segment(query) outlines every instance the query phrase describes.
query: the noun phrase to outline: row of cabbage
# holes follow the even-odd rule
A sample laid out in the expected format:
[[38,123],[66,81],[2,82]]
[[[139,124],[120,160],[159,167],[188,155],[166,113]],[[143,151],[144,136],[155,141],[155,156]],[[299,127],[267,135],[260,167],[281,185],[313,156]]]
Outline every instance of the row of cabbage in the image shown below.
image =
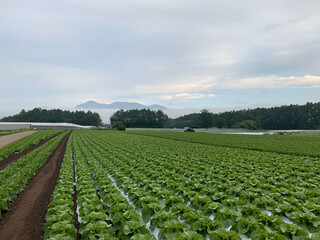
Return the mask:
[[22,152],[31,146],[35,146],[36,145],[41,141],[61,132],[63,131],[61,130],[40,130],[30,135],[20,139],[12,143],[5,146],[0,149],[0,161],[10,156],[15,153],[20,153]]
[[77,234],[77,230],[74,224],[75,213],[74,212],[74,203],[73,198],[74,190],[73,157],[71,141],[71,135],[67,144],[65,153],[63,161],[61,167],[58,180],[53,194],[51,200],[46,216],[46,222],[44,230],[44,235],[45,239],[76,239]]
[[[45,239],[76,239],[77,230],[83,239],[156,239],[150,233],[141,217],[122,195],[108,176],[102,166],[93,156],[88,150],[78,136],[72,134],[67,146],[66,153],[57,184],[50,203],[46,218],[45,233]],[[78,215],[78,219],[80,226],[78,230],[75,227],[75,215]],[[73,194],[76,194],[76,205],[72,200]],[[75,184],[75,189],[72,188]],[[74,209],[77,209],[75,214]]]
[[67,134],[67,132],[64,132],[49,141],[45,144],[37,148],[4,169],[0,171],[0,220],[1,218],[1,213],[7,211],[10,204],[24,188],[27,184],[35,175],[42,166],[46,161],[48,157],[58,145],[61,141]]
[[[268,154],[261,156],[255,152],[240,150],[230,155],[235,149],[216,148],[193,145],[144,137],[129,137],[123,134],[105,134],[90,131],[76,133],[73,141],[77,195],[77,202],[82,239],[155,239],[151,234],[160,239],[238,239],[248,237],[255,239],[318,239],[319,223],[319,192],[316,187],[319,180],[315,167],[318,163],[319,159],[305,158],[296,159],[274,154]],[[71,184],[73,175],[70,145],[67,150],[68,168],[66,179],[60,176],[61,181],[69,185],[69,192],[58,192],[59,181],[53,199],[52,207],[56,208],[61,202],[61,194],[68,198],[66,216],[62,216],[58,207],[55,214],[48,212],[46,229],[50,229],[47,239],[61,239],[62,234],[70,233],[70,240],[75,238],[73,219],[71,196],[73,192]],[[299,181],[292,182],[284,173],[290,170],[282,162],[295,168]],[[269,162],[268,171],[263,172],[265,162]],[[290,188],[290,184],[297,184],[298,190]],[[227,167],[227,171],[220,171],[222,167]],[[289,218],[297,224],[292,224]],[[228,150],[229,154],[222,154]],[[311,176],[313,170],[315,175]]]
[[141,135],[152,136],[183,141],[198,143],[217,146],[222,146],[247,149],[280,153],[296,155],[307,156],[320,157],[320,133],[284,135],[255,135],[233,134],[222,134],[204,133],[198,132],[194,133],[174,132],[152,131],[136,131],[134,132],[127,132]]
[[247,237],[254,239],[319,239],[320,223],[319,159],[258,152],[240,149],[233,149],[201,145],[156,138],[115,133],[103,133],[91,131],[78,133],[84,145],[93,155],[93,159],[101,164],[108,175],[116,181],[117,185],[128,198],[142,216],[149,229],[160,239],[203,239],[207,238],[216,239],[224,238],[235,239]]

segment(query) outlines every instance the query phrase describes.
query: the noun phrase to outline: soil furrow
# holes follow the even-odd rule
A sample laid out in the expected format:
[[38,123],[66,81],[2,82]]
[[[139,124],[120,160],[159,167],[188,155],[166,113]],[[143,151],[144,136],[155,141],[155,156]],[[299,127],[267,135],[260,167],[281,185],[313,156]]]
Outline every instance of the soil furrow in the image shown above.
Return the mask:
[[13,163],[20,159],[22,157],[26,155],[33,150],[41,146],[53,138],[62,133],[59,133],[41,141],[36,145],[35,146],[31,146],[21,153],[12,154],[11,156],[5,159],[0,162],[0,170],[2,170]]
[[17,239],[22,240],[38,240],[43,239],[43,227],[45,223],[45,217],[50,201],[51,196],[53,192],[58,178],[66,147],[67,142],[71,132],[61,141],[61,142],[49,157],[47,161],[35,176],[28,184],[25,189],[21,192],[15,201],[9,206],[9,211],[3,214],[0,224],[0,239],[8,239],[13,240]]

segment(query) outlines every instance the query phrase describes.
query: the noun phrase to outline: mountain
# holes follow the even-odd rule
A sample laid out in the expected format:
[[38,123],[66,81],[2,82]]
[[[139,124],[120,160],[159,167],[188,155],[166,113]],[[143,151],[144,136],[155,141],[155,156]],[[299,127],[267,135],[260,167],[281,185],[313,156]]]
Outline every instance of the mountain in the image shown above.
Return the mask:
[[101,104],[94,101],[87,101],[87,102],[76,106],[75,108],[90,109],[108,109],[109,104]]
[[159,110],[163,110],[167,109],[166,107],[156,104],[148,106],[139,103],[133,102],[114,102],[110,104],[106,104],[98,103],[94,101],[87,101],[87,102],[76,106],[76,108],[87,109],[122,109],[126,110],[133,109],[142,109]]

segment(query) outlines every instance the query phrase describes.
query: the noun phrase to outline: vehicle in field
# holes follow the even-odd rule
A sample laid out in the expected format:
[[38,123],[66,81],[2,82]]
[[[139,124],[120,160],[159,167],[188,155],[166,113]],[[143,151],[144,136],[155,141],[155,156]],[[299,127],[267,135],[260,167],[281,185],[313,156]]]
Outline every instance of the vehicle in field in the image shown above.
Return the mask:
[[196,131],[192,128],[194,127],[185,127],[184,130],[184,132],[194,132]]

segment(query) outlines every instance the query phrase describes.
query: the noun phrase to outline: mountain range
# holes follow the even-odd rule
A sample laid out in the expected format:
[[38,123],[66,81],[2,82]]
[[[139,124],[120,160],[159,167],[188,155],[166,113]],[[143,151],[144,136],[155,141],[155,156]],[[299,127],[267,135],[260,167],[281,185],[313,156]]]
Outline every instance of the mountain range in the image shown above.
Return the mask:
[[87,109],[122,109],[126,110],[133,109],[142,109],[159,110],[163,110],[167,109],[166,107],[156,104],[151,105],[149,106],[145,105],[135,102],[114,102],[110,104],[97,103],[97,102],[91,100],[81,104],[77,105],[76,108]]

